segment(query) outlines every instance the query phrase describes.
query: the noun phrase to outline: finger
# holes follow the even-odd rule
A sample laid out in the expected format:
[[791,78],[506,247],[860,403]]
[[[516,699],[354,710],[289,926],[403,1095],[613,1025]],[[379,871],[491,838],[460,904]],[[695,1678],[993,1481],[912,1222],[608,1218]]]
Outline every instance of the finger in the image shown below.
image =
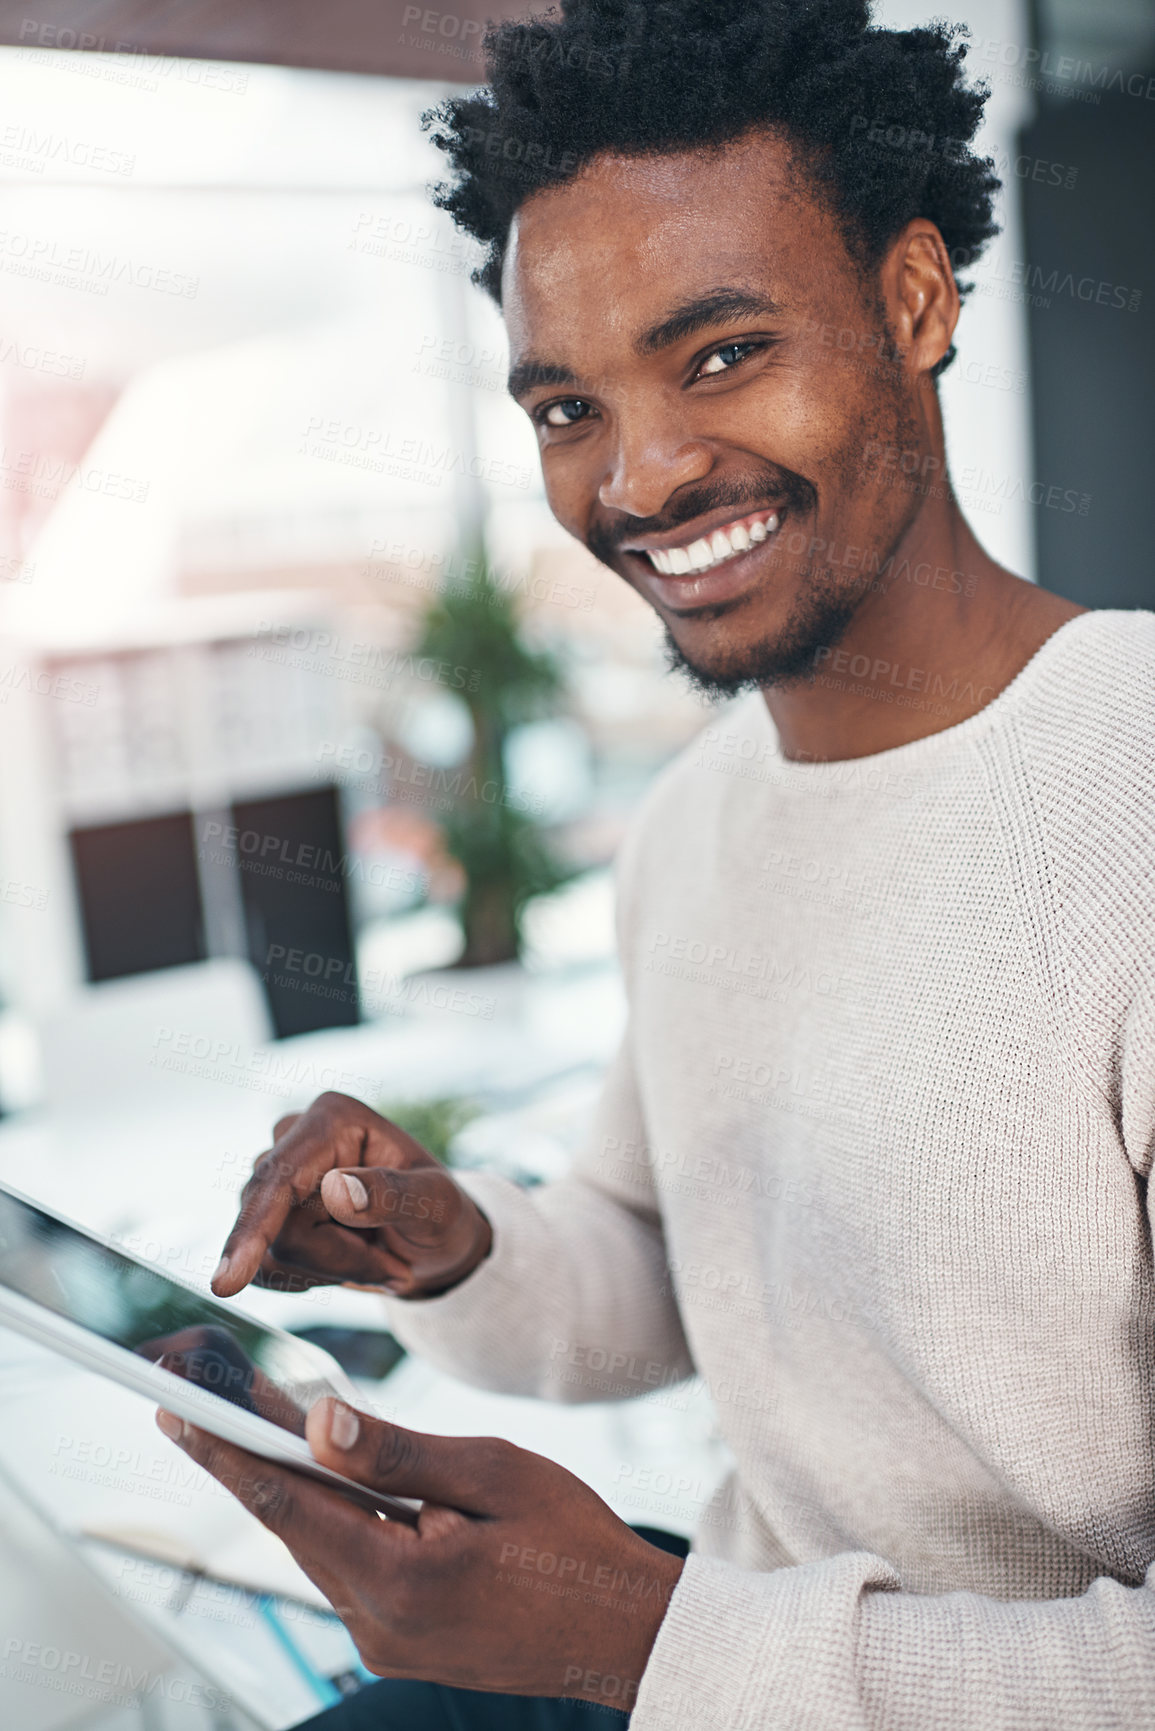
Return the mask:
[[211,1279],[211,1290],[219,1297],[232,1297],[253,1279],[272,1243],[280,1233],[292,1208],[300,1199],[304,1186],[311,1183],[313,1175],[309,1170],[294,1172],[288,1160],[279,1160],[275,1149],[264,1161],[258,1163],[243,1190],[237,1219],[225,1242],[220,1261]]
[[162,1408],[157,1411],[156,1420],[159,1429],[237,1498],[247,1510],[280,1536],[283,1531],[287,1542],[289,1532],[301,1519],[301,1506],[293,1503],[294,1487],[290,1487],[286,1471],[195,1426]]
[[[292,1209],[263,1259],[256,1278],[263,1284],[271,1284],[264,1276],[270,1272],[272,1263],[308,1279],[331,1283],[343,1277],[351,1258],[355,1256],[359,1268],[373,1242],[363,1233],[357,1233],[336,1224],[323,1202],[319,1190]],[[289,1288],[300,1285],[299,1278]]]
[[399,1495],[428,1500],[472,1515],[501,1514],[514,1490],[522,1450],[493,1438],[452,1438],[411,1431],[362,1413],[333,1397],[324,1397],[311,1407],[306,1422],[306,1438],[317,1461],[369,1487]]
[[315,1286],[350,1284],[377,1289],[407,1275],[407,1266],[377,1240],[376,1236],[349,1230],[330,1220],[324,1230],[313,1229],[299,1239],[293,1234],[291,1220],[263,1260],[253,1283],[261,1287],[291,1294],[308,1290]]
[[362,1167],[327,1170],[321,1182],[320,1195],[330,1215],[342,1225],[359,1229],[390,1227],[409,1243],[430,1244],[442,1239],[449,1221],[452,1180],[439,1169],[412,1168],[407,1170]]
[[378,1517],[317,1482],[223,1440],[163,1409],[157,1410],[157,1424],[164,1434],[223,1486],[256,1518],[285,1542],[297,1558],[341,1554],[342,1548],[359,1542],[367,1534],[384,1525]]
[[[307,1477],[282,1468],[222,1440],[160,1408],[155,1419],[163,1433],[232,1494],[258,1520],[284,1542],[298,1564],[342,1616],[350,1610],[348,1585],[333,1568],[365,1554],[364,1546],[375,1545],[373,1556],[380,1565],[386,1558],[380,1547],[395,1542],[398,1523],[385,1522]],[[409,1535],[413,1529],[400,1527]]]
[[319,1191],[301,1205],[293,1209],[262,1263],[263,1271],[271,1257],[284,1267],[333,1283],[352,1281],[358,1284],[380,1284],[394,1272],[395,1259],[388,1246],[386,1233],[375,1229],[359,1230],[346,1226],[333,1219]]
[[258,1167],[276,1152],[276,1146],[303,1117],[303,1113],[297,1112],[284,1115],[276,1122],[273,1128],[273,1146],[260,1152],[253,1162],[252,1171]]
[[329,1271],[322,1274],[294,1261],[292,1255],[277,1255],[282,1240],[277,1238],[277,1250],[267,1250],[261,1259],[261,1264],[253,1279],[253,1286],[262,1286],[273,1293],[308,1293],[315,1286],[336,1286],[342,1277]]
[[296,1264],[288,1256],[279,1256],[272,1251],[266,1253],[252,1281],[254,1286],[289,1295],[299,1294],[319,1286],[334,1285],[341,1277],[332,1273],[320,1275]]
[[345,1156],[350,1165],[365,1142],[365,1126],[353,1123],[336,1124],[326,1117],[311,1122],[305,1113],[266,1157],[258,1163],[241,1193],[241,1204],[237,1219],[224,1245],[222,1257],[211,1283],[213,1292],[220,1297],[234,1296],[252,1279],[294,1206],[301,1204],[317,1190],[323,1173]]

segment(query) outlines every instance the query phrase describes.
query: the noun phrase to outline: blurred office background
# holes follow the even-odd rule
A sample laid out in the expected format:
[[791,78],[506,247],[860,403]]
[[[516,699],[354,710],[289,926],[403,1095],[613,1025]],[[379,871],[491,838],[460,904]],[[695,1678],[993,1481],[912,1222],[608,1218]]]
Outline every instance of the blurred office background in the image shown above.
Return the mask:
[[[394,1112],[451,1162],[491,1164],[530,1184],[562,1172],[586,1124],[624,1015],[613,955],[612,855],[644,788],[710,715],[665,669],[653,616],[551,522],[529,425],[507,399],[501,320],[469,280],[473,253],[424,195],[441,162],[420,132],[421,111],[480,74],[479,21],[522,6],[180,6],[55,2],[0,12],[0,1176],[190,1279],[206,1277],[247,1170],[276,1117],[334,1086]],[[947,11],[972,26],[972,68],[992,85],[984,141],[1003,175],[1003,232],[979,267],[943,391],[955,484],[982,541],[1011,567],[1091,606],[1153,605],[1144,528],[1152,351],[1155,16],[1148,0],[962,0]],[[0,1719],[23,1730],[288,1726],[359,1680],[352,1652],[278,1548],[202,1487],[173,1486],[143,1405],[5,1338],[0,1520]],[[376,1405],[422,1427],[505,1433],[566,1461],[630,1518],[690,1531],[724,1465],[703,1393],[555,1415],[458,1388],[395,1355],[358,1294],[253,1301],[256,1309],[331,1346]],[[879,17],[908,25],[941,10],[892,0]]]

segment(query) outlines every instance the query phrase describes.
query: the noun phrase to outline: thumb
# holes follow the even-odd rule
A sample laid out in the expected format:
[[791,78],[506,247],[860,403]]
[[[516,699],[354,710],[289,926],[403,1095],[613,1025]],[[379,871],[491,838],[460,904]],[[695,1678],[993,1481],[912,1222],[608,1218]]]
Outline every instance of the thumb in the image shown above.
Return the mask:
[[447,1186],[453,1184],[439,1167],[409,1169],[383,1168],[334,1168],[325,1173],[320,1186],[321,1198],[330,1215],[342,1225],[362,1229],[390,1226],[416,1244],[437,1242],[449,1221]]
[[513,1479],[512,1457],[521,1452],[497,1439],[445,1437],[412,1431],[372,1417],[330,1396],[315,1402],[306,1419],[306,1437],[315,1458],[324,1465],[368,1487],[430,1502],[476,1515],[499,1513],[501,1471],[494,1472],[499,1457],[510,1456],[509,1479]]

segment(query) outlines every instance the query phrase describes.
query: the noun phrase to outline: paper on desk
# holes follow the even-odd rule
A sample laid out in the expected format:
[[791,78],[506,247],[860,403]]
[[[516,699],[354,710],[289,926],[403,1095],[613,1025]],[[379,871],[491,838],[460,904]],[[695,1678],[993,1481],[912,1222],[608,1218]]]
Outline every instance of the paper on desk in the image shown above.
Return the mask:
[[199,1550],[189,1544],[187,1535],[176,1533],[164,1526],[98,1521],[80,1528],[82,1538],[96,1540],[132,1554],[254,1593],[294,1600],[325,1611],[331,1608],[323,1595],[295,1563],[283,1545],[247,1514],[250,1530],[238,1533],[232,1540]]

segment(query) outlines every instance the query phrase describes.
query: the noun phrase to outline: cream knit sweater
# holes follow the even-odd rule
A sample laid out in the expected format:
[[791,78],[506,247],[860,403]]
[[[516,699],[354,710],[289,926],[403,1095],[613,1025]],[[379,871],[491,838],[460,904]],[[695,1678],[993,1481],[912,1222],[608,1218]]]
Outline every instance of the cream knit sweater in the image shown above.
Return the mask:
[[761,697],[746,699],[708,729],[657,781],[624,850],[619,873],[620,937],[631,1029],[606,1087],[599,1122],[571,1177],[531,1193],[486,1174],[467,1181],[495,1227],[493,1255],[454,1292],[426,1302],[389,1301],[389,1322],[404,1343],[469,1381],[570,1402],[643,1392],[697,1369],[710,1387],[737,1471],[704,1516],[642,1681],[632,1731],[857,1731],[1078,1731],[1155,1726],[1155,1292],[1147,1192],[1155,1128],[1155,614],[1099,611],[1066,622],[994,702],[958,726],[868,758],[825,765],[784,760]]

